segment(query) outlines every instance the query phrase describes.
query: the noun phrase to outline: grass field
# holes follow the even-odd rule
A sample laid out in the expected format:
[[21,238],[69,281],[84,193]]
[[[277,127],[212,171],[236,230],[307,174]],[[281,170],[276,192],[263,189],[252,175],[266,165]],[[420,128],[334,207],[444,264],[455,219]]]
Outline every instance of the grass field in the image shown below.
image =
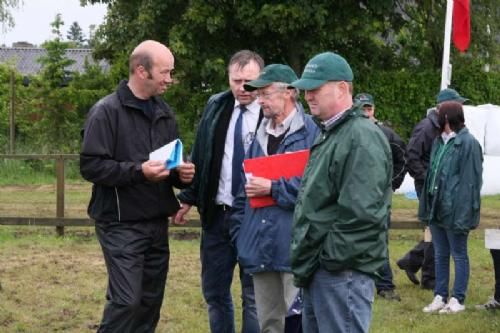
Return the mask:
[[[0,232],[0,332],[95,332],[102,313],[106,283],[106,274],[101,252],[91,228],[71,228],[64,239],[55,237],[52,228],[30,227],[1,227]],[[401,270],[394,269],[395,282],[403,302],[392,302],[376,298],[371,332],[426,332],[500,332],[500,314],[473,310],[474,305],[484,301],[492,293],[493,277],[491,260],[482,240],[482,231],[474,231],[470,243],[471,275],[465,312],[457,315],[428,315],[421,312],[421,308],[432,300],[432,293],[421,289],[411,284]],[[206,309],[200,290],[200,268],[198,252],[199,240],[181,240],[171,239],[171,260],[165,300],[157,332],[180,333],[208,332]],[[390,245],[392,263],[419,239],[419,231],[392,231]],[[239,287],[234,283],[233,294],[239,296]]]
[[[67,227],[65,238],[57,238],[53,228],[0,226],[0,333],[23,332],[95,332],[102,313],[106,284],[106,274],[101,252],[92,228]],[[421,308],[432,300],[432,292],[422,290],[409,282],[404,273],[395,267],[394,262],[420,239],[420,230],[392,230],[390,234],[390,249],[395,281],[402,299],[401,303],[375,299],[371,332],[414,332],[419,333],[440,332],[500,332],[500,312],[494,313],[474,310],[474,305],[485,301],[492,292],[494,283],[491,259],[488,251],[484,248],[483,229],[471,233],[469,252],[471,261],[471,274],[465,312],[457,315],[430,315],[422,313]],[[201,295],[200,286],[199,239],[177,240],[187,234],[196,236],[200,230],[171,229],[171,259],[165,299],[157,332],[178,332],[187,333],[208,332],[206,307]],[[3,186],[0,190],[0,216],[55,216],[55,187],[50,185],[35,186]],[[66,216],[85,217],[85,208],[89,193],[88,184],[69,185],[66,197]],[[500,196],[483,198],[482,226],[500,226]],[[400,196],[394,196],[394,217],[415,217],[416,202],[407,200]],[[236,301],[236,314],[240,312],[238,286],[235,282],[233,289]]]

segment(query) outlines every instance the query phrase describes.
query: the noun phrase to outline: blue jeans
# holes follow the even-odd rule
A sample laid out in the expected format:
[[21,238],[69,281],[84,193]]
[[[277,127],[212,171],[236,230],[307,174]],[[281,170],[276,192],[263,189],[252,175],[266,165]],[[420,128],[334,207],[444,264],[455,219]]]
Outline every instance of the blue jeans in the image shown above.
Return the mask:
[[304,307],[302,317],[303,331],[306,333],[333,332],[337,333],[352,332],[368,332],[370,324],[375,289],[373,279],[366,274],[356,271],[348,270],[332,273],[320,268],[315,273],[311,282],[308,287],[304,288]]
[[393,275],[389,260],[389,258],[387,258],[382,267],[383,268],[380,268],[378,272],[380,276],[380,279],[376,280],[375,283],[377,292],[379,292],[383,290],[394,290],[395,286],[393,282]]
[[434,294],[439,295],[447,301],[448,295],[450,263],[450,252],[453,257],[455,265],[455,280],[453,286],[452,294],[462,305],[465,299],[469,277],[469,261],[467,247],[468,234],[457,234],[443,228],[432,225],[430,227],[435,254],[435,265],[436,281]]
[[[221,209],[216,215],[209,228],[202,230],[201,247],[202,281],[202,289],[205,300],[208,305],[208,311],[211,333],[235,333],[234,313],[234,309],[231,292],[231,287],[234,271],[237,261],[236,250],[232,244],[229,233],[228,212]],[[240,277],[242,292],[242,308],[243,312],[242,327],[242,333],[257,333],[260,331],[257,317],[252,277],[248,274],[244,274],[240,267]]]

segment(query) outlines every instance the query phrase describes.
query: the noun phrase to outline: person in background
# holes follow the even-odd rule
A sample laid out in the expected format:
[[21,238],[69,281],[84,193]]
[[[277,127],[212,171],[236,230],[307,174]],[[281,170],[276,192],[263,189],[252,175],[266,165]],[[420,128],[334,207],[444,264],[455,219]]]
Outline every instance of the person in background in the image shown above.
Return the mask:
[[[233,202],[230,221],[232,237],[237,249],[239,263],[245,272],[252,275],[254,286],[257,312],[261,333],[283,333],[285,328],[285,319],[291,306],[298,295],[299,289],[294,286],[290,265],[291,224],[301,177],[281,178],[277,180],[254,176],[250,177]],[[263,112],[264,118],[257,131],[256,136],[245,158],[253,158],[298,151],[310,148],[319,131],[311,116],[305,114],[302,106],[297,100],[298,93],[295,88],[289,87],[290,83],[298,79],[295,73],[288,65],[272,64],[265,67],[257,80],[251,81],[244,85],[245,90],[257,92],[258,100]],[[270,196],[276,201],[275,205],[258,208],[252,208],[249,203],[250,198]],[[241,177],[246,177],[242,169]]]
[[490,251],[493,261],[495,281],[494,295],[485,303],[477,306],[475,307],[480,310],[500,310],[500,249],[490,249]]
[[[480,191],[482,184],[482,168],[483,156],[481,146],[465,126],[464,114],[461,103],[453,102],[444,102],[438,106],[438,122],[441,130],[440,134],[434,141],[431,153],[430,163],[422,190],[419,202],[419,219],[430,228],[434,245],[436,281],[434,292],[435,297],[431,303],[423,308],[423,312],[456,313],[465,310],[465,300],[469,276],[469,263],[467,246],[469,231],[478,227],[480,216]],[[450,253],[454,260],[455,266],[455,278],[450,299],[449,295]]]
[[[404,179],[406,173],[405,148],[405,143],[397,133],[389,127],[378,121],[375,117],[375,108],[374,99],[372,95],[365,93],[356,94],[354,101],[361,104],[368,118],[374,122],[382,131],[387,138],[390,145],[393,165],[392,186],[393,191],[397,190],[401,185]],[[401,299],[395,290],[395,285],[393,279],[393,273],[390,265],[389,252],[388,252],[386,261],[379,273],[381,278],[375,280],[375,284],[378,295],[384,299],[400,301]],[[390,215],[389,215],[387,228],[390,229]],[[387,237],[387,246],[389,240]]]
[[380,129],[368,119],[359,105],[353,105],[353,74],[350,66],[344,58],[332,52],[325,52],[315,56],[307,63],[300,79],[292,83],[293,87],[305,90],[305,98],[321,130],[310,151],[310,157],[303,176],[294,213],[294,221],[292,227],[291,264],[295,285],[303,288],[303,332],[369,332],[375,289],[373,279],[386,261],[387,251],[387,222],[391,201],[392,158],[388,141]]
[[[428,110],[427,116],[415,126],[407,146],[405,155],[407,168],[409,173],[414,179],[415,189],[418,197],[420,197],[426,173],[429,163],[431,150],[433,141],[440,133],[440,127],[438,123],[438,116],[437,109],[441,103],[449,101],[454,101],[462,104],[469,100],[459,95],[456,90],[449,88],[440,91],[437,97],[437,106]],[[434,248],[431,240],[425,238],[401,258],[397,262],[398,267],[404,271],[411,282],[417,285],[420,284],[423,289],[428,289],[433,290],[435,285],[434,256]],[[422,270],[420,282],[416,275],[420,269]]]
[[115,92],[98,101],[89,112],[82,132],[83,140],[80,156],[80,170],[83,177],[93,183],[92,194],[88,209],[89,216],[95,220],[96,234],[102,249],[108,274],[107,302],[98,332],[154,332],[160,316],[169,265],[168,217],[175,214],[180,207],[172,187],[183,188],[191,182],[195,171],[193,163],[185,163],[172,170],[166,169],[165,162],[149,160],[149,153],[178,138],[177,127],[174,114],[161,96],[172,82],[171,74],[174,67],[174,58],[168,47],[158,42],[149,40],[141,43],[134,49],[129,58],[129,79],[121,82]]
[[[244,84],[256,79],[264,66],[264,61],[257,53],[247,50],[243,50],[234,54],[229,61],[228,69],[230,89],[210,97],[203,113],[197,132],[191,158],[198,171],[195,176],[192,184],[178,195],[182,205],[173,222],[181,225],[186,222],[185,216],[193,205],[197,206],[202,224],[201,246],[202,286],[203,295],[208,305],[208,313],[211,333],[230,333],[235,331],[234,308],[231,293],[233,274],[237,261],[236,251],[232,243],[229,230],[229,215],[231,207],[241,185],[240,174],[245,153],[253,140],[262,115],[255,91],[249,92],[244,89]],[[240,268],[240,278],[242,290],[242,333],[259,333],[252,278]]]

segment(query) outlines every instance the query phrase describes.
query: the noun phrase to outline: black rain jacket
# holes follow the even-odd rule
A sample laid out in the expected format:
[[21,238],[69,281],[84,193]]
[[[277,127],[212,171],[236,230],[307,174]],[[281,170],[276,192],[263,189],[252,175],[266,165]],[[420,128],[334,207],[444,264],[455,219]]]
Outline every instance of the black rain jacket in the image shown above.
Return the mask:
[[431,109],[426,117],[415,126],[406,148],[406,152],[405,156],[406,160],[406,165],[409,173],[414,179],[415,188],[418,195],[420,196],[425,179],[427,169],[429,164],[432,146],[434,139],[439,135],[440,131],[437,116],[435,109]]
[[146,179],[142,171],[142,163],[149,159],[149,153],[178,138],[177,126],[174,115],[167,104],[160,97],[153,97],[153,117],[149,119],[141,108],[124,80],[119,85],[117,91],[103,98],[95,104],[89,112],[82,133],[83,141],[80,156],[80,171],[83,178],[93,183],[92,194],[88,209],[89,216],[98,221],[143,221],[163,219],[176,213],[180,207],[173,190],[172,186],[180,188],[185,186],[180,180],[176,171],[172,170],[166,180],[159,182],[151,182]]

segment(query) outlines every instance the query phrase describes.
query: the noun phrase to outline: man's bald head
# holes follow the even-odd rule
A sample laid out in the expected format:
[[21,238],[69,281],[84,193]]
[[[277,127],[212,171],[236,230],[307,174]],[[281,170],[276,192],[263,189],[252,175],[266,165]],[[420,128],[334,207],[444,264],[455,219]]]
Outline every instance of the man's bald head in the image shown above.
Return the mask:
[[171,51],[164,45],[156,41],[148,40],[139,44],[133,51],[130,56],[129,63],[129,86],[136,97],[146,99],[152,96],[163,94],[166,90],[173,82],[171,74],[174,69],[174,57]]
[[150,72],[153,66],[156,57],[161,56],[166,56],[173,61],[173,55],[169,49],[164,45],[156,41],[152,40],[147,40],[140,43],[133,51],[130,56],[129,61],[129,73],[133,74],[135,69],[140,65],[144,67],[147,72]]

